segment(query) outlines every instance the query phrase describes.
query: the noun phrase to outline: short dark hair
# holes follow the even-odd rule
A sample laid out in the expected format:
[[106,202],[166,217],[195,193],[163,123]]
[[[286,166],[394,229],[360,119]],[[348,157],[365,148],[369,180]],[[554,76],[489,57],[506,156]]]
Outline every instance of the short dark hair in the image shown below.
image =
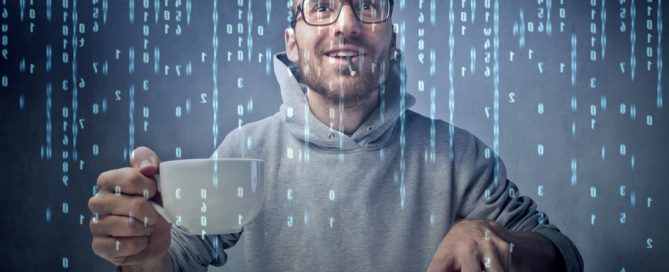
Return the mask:
[[[290,27],[293,28],[294,28],[296,21],[296,15],[297,11],[296,9],[299,4],[295,4],[297,3],[304,0],[292,0],[293,4],[291,8],[291,18]],[[390,3],[391,8],[394,7],[394,0],[389,0],[389,5]],[[392,15],[392,10],[391,12],[391,17]]]

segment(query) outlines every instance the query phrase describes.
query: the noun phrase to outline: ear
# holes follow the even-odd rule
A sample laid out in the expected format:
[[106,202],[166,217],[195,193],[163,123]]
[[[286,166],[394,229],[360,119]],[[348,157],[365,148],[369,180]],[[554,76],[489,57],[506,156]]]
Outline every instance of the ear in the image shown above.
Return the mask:
[[292,62],[294,63],[298,63],[299,61],[299,54],[295,37],[295,33],[293,28],[286,28],[285,31],[285,45],[288,59]]

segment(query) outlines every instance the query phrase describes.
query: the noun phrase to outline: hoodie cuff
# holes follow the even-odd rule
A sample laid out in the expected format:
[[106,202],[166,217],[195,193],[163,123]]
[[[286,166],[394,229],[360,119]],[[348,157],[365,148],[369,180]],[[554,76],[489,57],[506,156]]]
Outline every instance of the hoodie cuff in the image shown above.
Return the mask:
[[552,242],[558,249],[561,254],[565,264],[566,271],[571,272],[582,272],[584,268],[583,260],[578,250],[571,240],[560,232],[550,228],[538,228],[532,232],[534,232],[544,236]]

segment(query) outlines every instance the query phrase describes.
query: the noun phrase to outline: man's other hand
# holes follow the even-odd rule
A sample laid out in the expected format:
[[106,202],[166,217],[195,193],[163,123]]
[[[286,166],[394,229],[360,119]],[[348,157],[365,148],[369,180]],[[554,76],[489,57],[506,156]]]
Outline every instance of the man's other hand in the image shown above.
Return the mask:
[[431,264],[426,271],[433,272],[456,271],[473,271],[477,272],[482,271],[509,271],[511,259],[511,253],[513,249],[513,243],[509,242],[509,231],[505,229],[500,225],[492,221],[478,220],[462,220],[454,225],[449,231],[438,247],[434,255]]
[[464,220],[455,224],[449,231],[438,247],[428,268],[428,272],[461,271],[473,271],[477,272],[482,271],[493,272],[502,271],[566,271],[565,262],[561,253],[551,240],[540,234],[529,231],[512,231],[504,228],[499,224],[493,221],[479,220]]

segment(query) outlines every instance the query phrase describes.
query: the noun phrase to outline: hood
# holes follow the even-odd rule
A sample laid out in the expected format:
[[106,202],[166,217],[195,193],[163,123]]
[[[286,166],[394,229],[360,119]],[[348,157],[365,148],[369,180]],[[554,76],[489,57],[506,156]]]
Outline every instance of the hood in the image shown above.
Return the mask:
[[282,120],[291,135],[300,140],[325,149],[341,150],[348,151],[358,149],[378,149],[390,138],[400,115],[415,103],[415,98],[410,94],[406,92],[406,73],[401,54],[391,63],[391,70],[385,84],[381,85],[379,107],[372,111],[358,129],[350,136],[333,129],[316,118],[309,108],[306,95],[306,86],[299,74],[297,66],[288,59],[286,53],[282,52],[274,55],[274,71],[280,86],[283,103],[280,108]]

